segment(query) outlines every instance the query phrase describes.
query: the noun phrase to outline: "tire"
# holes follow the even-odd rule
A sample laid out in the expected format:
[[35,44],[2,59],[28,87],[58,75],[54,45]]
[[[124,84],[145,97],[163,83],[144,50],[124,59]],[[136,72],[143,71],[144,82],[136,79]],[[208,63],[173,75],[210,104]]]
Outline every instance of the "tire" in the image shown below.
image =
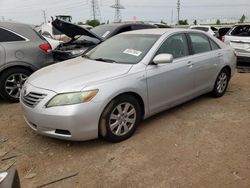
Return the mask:
[[222,97],[225,93],[227,89],[230,78],[230,74],[228,70],[226,69],[222,69],[222,70],[219,74],[216,80],[212,93],[211,93],[213,97],[217,98]]
[[1,73],[0,80],[0,94],[2,97],[4,99],[10,102],[19,102],[19,98],[21,89],[24,83],[29,76],[30,76],[31,72],[23,68],[12,68]]
[[104,111],[103,111],[102,115],[100,119],[99,130],[99,135],[100,135],[106,140],[110,142],[114,142],[114,143],[123,141],[129,138],[133,135],[136,130],[137,126],[141,120],[141,108],[138,102],[133,96],[129,95],[123,95],[116,98],[108,104]]

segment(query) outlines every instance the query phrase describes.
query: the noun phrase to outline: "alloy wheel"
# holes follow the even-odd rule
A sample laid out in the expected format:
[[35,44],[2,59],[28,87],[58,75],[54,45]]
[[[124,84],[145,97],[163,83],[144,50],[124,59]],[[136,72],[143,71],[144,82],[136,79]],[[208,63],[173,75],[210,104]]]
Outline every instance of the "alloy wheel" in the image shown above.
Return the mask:
[[113,134],[117,136],[122,136],[127,134],[134,126],[136,122],[136,111],[135,107],[131,104],[126,102],[127,103],[123,103],[116,106],[112,112],[109,119],[109,123],[110,129]]
[[223,93],[225,90],[227,86],[228,78],[227,74],[224,72],[222,72],[219,77],[217,83],[217,89],[218,93]]
[[15,73],[13,74],[12,74],[6,79],[5,84],[5,90],[8,95],[12,97],[17,99],[18,98],[19,98],[23,84],[24,84],[28,77],[26,74],[20,73]]

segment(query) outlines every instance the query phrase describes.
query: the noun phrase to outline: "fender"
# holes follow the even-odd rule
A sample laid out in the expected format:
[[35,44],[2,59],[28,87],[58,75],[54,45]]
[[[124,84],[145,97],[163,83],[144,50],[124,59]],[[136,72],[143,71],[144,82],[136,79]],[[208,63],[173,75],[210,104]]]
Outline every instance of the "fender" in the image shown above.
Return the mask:
[[37,69],[38,71],[38,68],[31,64],[26,62],[18,61],[12,61],[14,62],[10,62],[3,64],[5,65],[0,66],[0,72],[2,72],[7,69],[13,67],[22,67],[27,68],[33,71],[34,73]]

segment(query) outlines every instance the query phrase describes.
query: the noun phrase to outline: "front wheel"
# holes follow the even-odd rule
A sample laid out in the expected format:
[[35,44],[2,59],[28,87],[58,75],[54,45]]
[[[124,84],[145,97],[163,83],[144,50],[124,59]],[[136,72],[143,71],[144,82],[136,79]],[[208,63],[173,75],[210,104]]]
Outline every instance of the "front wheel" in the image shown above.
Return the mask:
[[227,89],[230,78],[230,75],[228,70],[227,69],[223,69],[219,74],[216,80],[213,91],[212,92],[212,96],[217,98],[222,97],[225,93]]
[[12,68],[14,69],[10,69],[2,73],[2,74],[0,77],[0,95],[5,99],[11,102],[19,102],[19,98],[22,87],[25,82],[29,76],[30,76],[31,72],[25,69],[21,68]]
[[105,109],[101,117],[100,122],[100,133],[105,140],[112,142],[120,142],[127,139],[132,136],[136,129],[139,122],[140,122],[141,118],[141,111],[140,106],[137,100],[133,97],[129,95],[123,95],[113,100]]

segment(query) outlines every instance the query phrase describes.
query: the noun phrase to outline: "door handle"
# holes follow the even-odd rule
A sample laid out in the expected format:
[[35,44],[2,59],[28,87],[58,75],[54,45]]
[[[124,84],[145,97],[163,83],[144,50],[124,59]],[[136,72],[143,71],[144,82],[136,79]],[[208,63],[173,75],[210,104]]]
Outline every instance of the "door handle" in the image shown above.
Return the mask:
[[187,67],[192,67],[193,65],[192,61],[190,61],[187,63]]

